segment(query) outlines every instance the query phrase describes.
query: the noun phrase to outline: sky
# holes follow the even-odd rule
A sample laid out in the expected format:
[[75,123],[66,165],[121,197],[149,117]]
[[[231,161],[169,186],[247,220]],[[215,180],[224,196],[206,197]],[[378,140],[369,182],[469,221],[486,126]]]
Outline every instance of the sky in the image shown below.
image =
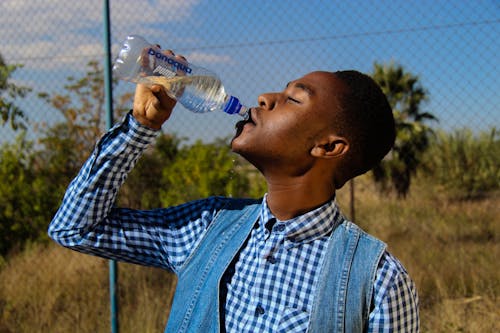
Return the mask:
[[[150,41],[184,54],[192,63],[211,69],[219,75],[230,93],[238,96],[247,106],[255,105],[259,93],[282,90],[287,82],[314,70],[356,69],[369,74],[375,62],[384,63],[393,61],[419,77],[421,83],[428,92],[429,101],[424,107],[440,118],[439,127],[450,129],[467,126],[481,129],[493,126],[500,127],[499,64],[500,0],[456,1],[430,0],[330,1],[255,0],[251,1],[207,0],[158,0],[154,1],[110,0],[112,44],[113,56],[117,54],[121,41],[129,34],[140,34]],[[61,92],[68,76],[82,77],[87,62],[92,59],[103,60],[103,0],[74,1],[50,0],[1,0],[0,5],[0,53],[8,63],[20,63],[25,66],[15,72],[14,83],[33,87],[35,91]],[[199,139],[210,141],[215,137],[231,135],[236,118],[222,114],[194,115],[179,106],[171,120],[163,129],[194,140]],[[47,108],[33,93],[28,99],[18,102],[34,121],[58,121],[57,113]],[[119,83],[116,93],[133,90],[132,83]],[[9,130],[0,127],[0,141],[10,135]]]

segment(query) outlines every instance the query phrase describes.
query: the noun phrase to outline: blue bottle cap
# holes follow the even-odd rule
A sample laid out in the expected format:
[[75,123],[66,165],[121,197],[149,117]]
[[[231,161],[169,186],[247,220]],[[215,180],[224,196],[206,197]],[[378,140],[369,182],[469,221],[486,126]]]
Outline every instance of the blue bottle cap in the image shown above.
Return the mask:
[[235,96],[231,96],[225,105],[223,112],[230,114],[236,114],[240,112],[242,106],[238,98],[234,97]]

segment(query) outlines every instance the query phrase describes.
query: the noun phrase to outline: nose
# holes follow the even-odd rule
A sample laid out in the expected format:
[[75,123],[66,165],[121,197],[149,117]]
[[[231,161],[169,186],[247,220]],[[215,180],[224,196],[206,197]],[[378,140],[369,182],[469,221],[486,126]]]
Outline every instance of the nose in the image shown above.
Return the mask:
[[272,110],[276,106],[277,100],[277,94],[275,93],[267,93],[265,94],[261,94],[258,98],[258,103],[260,107],[265,109]]

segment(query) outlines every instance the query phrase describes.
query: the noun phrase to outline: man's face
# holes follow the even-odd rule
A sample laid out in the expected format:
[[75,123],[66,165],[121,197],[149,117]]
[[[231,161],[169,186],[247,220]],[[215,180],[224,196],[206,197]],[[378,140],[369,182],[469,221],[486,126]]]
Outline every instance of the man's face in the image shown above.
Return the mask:
[[293,168],[298,171],[312,162],[311,149],[318,143],[320,139],[331,131],[332,115],[337,109],[336,94],[345,88],[341,81],[332,73],[324,72],[313,72],[289,83],[282,92],[262,94],[258,98],[258,106],[252,109],[249,121],[239,122],[236,127],[237,132],[231,143],[233,151],[240,154],[262,171],[270,167],[280,167],[284,171],[288,168]]

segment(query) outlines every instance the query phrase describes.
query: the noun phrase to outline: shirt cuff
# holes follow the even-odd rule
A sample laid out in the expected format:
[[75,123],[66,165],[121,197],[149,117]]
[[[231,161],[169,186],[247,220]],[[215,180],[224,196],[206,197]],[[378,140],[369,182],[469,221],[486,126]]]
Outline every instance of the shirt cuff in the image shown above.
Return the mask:
[[143,149],[148,147],[155,139],[159,134],[161,130],[152,129],[138,122],[132,114],[131,110],[125,117],[122,122],[115,126],[120,128],[120,132],[124,135],[125,140],[131,145],[138,148]]

